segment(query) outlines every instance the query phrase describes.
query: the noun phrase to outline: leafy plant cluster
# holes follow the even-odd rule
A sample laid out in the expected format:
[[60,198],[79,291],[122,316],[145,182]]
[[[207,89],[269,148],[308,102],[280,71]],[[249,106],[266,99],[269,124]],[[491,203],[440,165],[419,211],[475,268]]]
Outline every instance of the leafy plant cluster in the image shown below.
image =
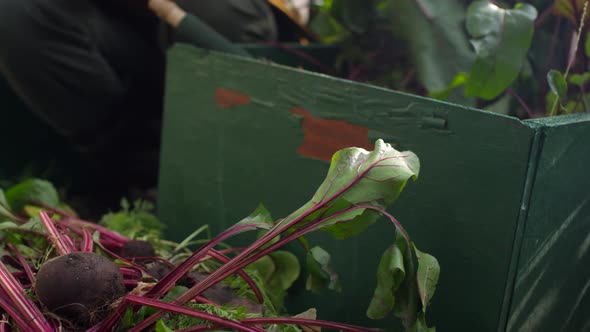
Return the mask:
[[380,85],[399,90],[525,118],[584,112],[589,112],[587,86],[590,76],[589,70],[590,48],[588,33],[588,0],[534,0],[530,1],[450,0],[327,0],[315,3],[315,14],[310,26],[321,38],[322,42],[337,45],[343,50],[336,64],[351,79]]
[[[391,246],[384,253],[377,270],[376,288],[367,310],[369,318],[380,319],[392,315],[400,319],[405,331],[434,331],[427,324],[425,315],[436,289],[441,268],[434,257],[418,250],[400,223],[386,210],[400,195],[408,180],[418,178],[419,160],[413,152],[400,152],[378,139],[373,152],[355,147],[341,150],[334,155],[326,178],[309,201],[289,215],[275,221],[262,204],[245,218],[216,236],[211,237],[207,226],[202,226],[178,244],[162,239],[163,226],[151,212],[151,206],[143,202],[122,202],[122,211],[106,214],[98,224],[83,220],[61,200],[53,185],[41,179],[30,179],[0,192],[0,235],[4,240],[0,248],[0,286],[0,330],[33,331],[53,331],[59,329],[97,331],[141,331],[150,327],[159,332],[171,331],[234,330],[254,332],[267,331],[308,331],[312,328],[325,328],[346,331],[369,331],[373,329],[318,319],[315,309],[293,316],[284,312],[284,296],[303,272],[298,257],[282,248],[291,241],[299,241],[306,252],[306,288],[311,291],[339,290],[342,286],[327,251],[308,242],[304,235],[314,231],[327,231],[340,240],[355,236],[383,217],[394,225],[396,230]],[[61,310],[71,304],[51,308],[45,295],[41,296],[41,279],[47,266],[58,261],[68,264],[74,257],[89,257],[93,261],[106,261],[121,282],[121,294],[94,305],[101,311],[91,312],[87,321],[74,321]],[[79,270],[72,268],[55,271],[58,278],[85,278],[101,271],[88,266]],[[257,231],[258,237],[246,247],[231,247],[225,241],[248,231]],[[102,289],[100,284],[84,286],[91,289]],[[76,297],[74,307],[82,302],[82,297]],[[141,252],[130,253],[131,246]]]

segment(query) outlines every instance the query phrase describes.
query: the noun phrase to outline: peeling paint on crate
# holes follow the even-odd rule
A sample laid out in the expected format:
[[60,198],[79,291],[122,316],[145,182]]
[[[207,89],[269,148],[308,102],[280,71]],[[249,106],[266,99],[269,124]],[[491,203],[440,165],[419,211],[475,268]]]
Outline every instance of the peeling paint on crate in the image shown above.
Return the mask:
[[349,147],[360,147],[371,151],[374,147],[374,144],[370,142],[368,136],[369,132],[369,128],[354,125],[342,120],[328,120],[315,117],[308,111],[298,108],[293,108],[292,113],[303,116],[302,125],[304,136],[304,140],[297,150],[298,154],[327,161],[330,161],[334,153],[341,149]]
[[216,101],[217,105],[225,109],[228,109],[237,106],[246,105],[251,103],[253,101],[249,95],[245,94],[235,91],[222,88],[217,88],[215,94]]

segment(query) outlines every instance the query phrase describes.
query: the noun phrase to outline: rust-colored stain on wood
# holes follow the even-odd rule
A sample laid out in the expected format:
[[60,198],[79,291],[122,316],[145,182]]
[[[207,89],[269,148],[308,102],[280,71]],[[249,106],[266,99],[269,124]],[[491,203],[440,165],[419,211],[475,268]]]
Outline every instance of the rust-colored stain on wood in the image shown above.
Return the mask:
[[216,101],[219,106],[226,109],[237,106],[246,105],[251,103],[251,96],[235,91],[222,88],[217,88],[215,94]]
[[374,144],[370,142],[368,138],[369,128],[354,125],[342,120],[328,120],[315,117],[308,111],[298,108],[293,108],[292,113],[303,116],[302,127],[304,134],[304,139],[297,152],[304,156],[330,161],[333,154],[339,150],[349,147],[358,147],[370,150],[374,150]]

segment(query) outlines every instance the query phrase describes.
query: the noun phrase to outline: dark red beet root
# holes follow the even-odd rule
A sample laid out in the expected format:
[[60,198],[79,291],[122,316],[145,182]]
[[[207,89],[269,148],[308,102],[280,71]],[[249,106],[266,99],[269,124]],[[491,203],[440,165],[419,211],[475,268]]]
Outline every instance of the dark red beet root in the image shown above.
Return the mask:
[[136,240],[129,240],[123,247],[120,254],[123,258],[149,257],[153,257],[156,255],[155,250],[150,243],[146,241]]
[[38,298],[49,310],[58,315],[71,320],[77,326],[89,326],[98,322],[109,313],[111,304],[125,294],[125,289],[123,277],[118,268],[113,262],[104,257],[94,253],[82,252],[78,252],[54,258],[46,262],[38,272],[35,287]]

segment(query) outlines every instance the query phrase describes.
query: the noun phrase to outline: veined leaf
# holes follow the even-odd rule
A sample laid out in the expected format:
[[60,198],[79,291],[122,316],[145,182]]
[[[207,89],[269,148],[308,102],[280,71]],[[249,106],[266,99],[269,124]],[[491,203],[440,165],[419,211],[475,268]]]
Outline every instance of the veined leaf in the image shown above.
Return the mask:
[[[401,248],[396,244],[388,248],[382,256],[377,272],[377,286],[367,311],[367,316],[372,319],[382,319],[386,317],[389,312],[393,309],[395,302],[395,294],[405,278],[404,254]],[[400,245],[405,246],[405,242],[402,241]]]
[[[236,235],[241,233],[255,230],[259,230],[259,236],[265,233],[273,227],[273,221],[269,211],[265,207],[263,204],[259,204],[259,206],[249,215],[238,222],[231,227],[234,229],[241,229],[233,234]],[[278,239],[276,239],[271,242],[275,243]]]
[[425,314],[428,306],[435,292],[440,274],[440,267],[436,258],[420,251],[414,247],[418,262],[417,278],[419,286],[420,298],[422,305],[422,310]]
[[337,273],[333,269],[330,254],[320,247],[314,247],[308,252],[307,259],[307,266],[309,274],[306,284],[306,289],[318,293],[324,288],[327,287],[332,290],[339,291],[341,290],[341,284]]
[[[376,142],[374,151],[368,151],[361,148],[349,148],[338,151],[334,155],[327,176],[310,201],[286,218],[280,221],[277,225],[282,226],[306,214],[305,222],[299,223],[295,227],[300,228],[311,222],[323,221],[314,229],[324,229],[340,238],[347,238],[360,232],[378,219],[378,215],[364,207],[370,206],[378,208],[385,208],[396,200],[410,178],[417,178],[419,171],[419,160],[413,152],[399,152],[379,138]],[[351,223],[359,223],[353,227]]]
[[[433,296],[440,272],[440,268],[436,259],[432,256],[421,252],[411,245],[417,257],[418,269],[414,269],[414,261],[412,250],[408,250],[407,243],[402,235],[397,231],[395,244],[386,250],[381,259],[377,273],[377,286],[367,312],[367,316],[372,319],[384,319],[389,312],[393,311],[394,315],[401,319],[407,331],[431,331],[426,325],[425,317],[426,308]],[[419,307],[422,302],[422,311],[418,312]]]
[[59,203],[59,197],[56,189],[50,182],[39,179],[29,179],[8,189],[5,193],[5,198],[9,206],[15,211],[21,211],[27,203],[34,202],[38,202],[51,207],[57,207]]
[[396,237],[395,246],[397,246],[403,254],[403,262],[405,270],[405,277],[401,285],[394,291],[395,301],[393,308],[393,315],[401,320],[406,330],[412,330],[412,327],[416,325],[419,312],[420,301],[419,296],[418,285],[416,275],[416,270],[412,250],[408,248],[408,244],[400,233],[401,232],[396,232]]
[[322,230],[328,232],[337,239],[344,240],[362,232],[382,217],[380,213],[374,210],[356,209],[341,215],[337,218],[339,222],[332,222],[325,224],[322,228]]
[[295,255],[287,251],[275,251],[263,257],[250,265],[257,270],[260,277],[265,283],[265,288],[271,300],[276,308],[281,308],[283,305],[284,296],[288,290],[299,277],[301,268],[299,261]]
[[534,21],[538,15],[535,8],[528,4],[518,4],[512,9],[503,9],[488,1],[475,1],[469,6],[466,21],[467,31],[472,38],[471,42],[475,50],[477,57],[473,65],[466,85],[465,92],[467,96],[475,96],[489,100],[498,96],[517,78],[532,42],[534,31]]
[[[400,152],[380,139],[376,141],[374,150],[370,151],[360,148],[346,148],[335,153],[326,178],[309,202],[285,218],[278,220],[267,234],[244,249],[226,264],[217,269],[178,298],[178,303],[185,303],[243,267],[252,264],[252,257],[259,258],[314,230],[328,229],[334,233],[340,232],[347,237],[361,231],[377,219],[377,215],[383,214],[400,230],[392,234],[392,240],[405,243],[407,248],[411,246],[410,238],[397,220],[385,211],[386,207],[393,203],[398,197],[410,178],[417,178],[420,169],[418,157],[413,152]],[[398,290],[393,308],[394,314],[401,318],[407,328],[415,325],[420,305],[413,250],[407,249],[403,257],[406,277]],[[330,255],[323,249],[315,247],[308,252],[307,265],[310,274],[306,284],[307,288],[316,291],[326,286],[336,290],[340,289],[339,279],[333,270]],[[153,287],[148,295],[164,292],[177,279],[167,276],[184,274],[202,254],[200,249]],[[244,228],[256,228],[248,218],[219,235],[205,247],[207,249]],[[136,327],[140,329],[156,322],[158,315],[153,315]],[[347,223],[359,223],[362,227],[349,227],[344,231],[337,228]],[[280,234],[284,237],[269,247],[265,247],[271,239]],[[252,256],[260,248],[264,249]]]
[[[264,226],[264,228],[260,228],[257,237],[260,238],[270,230],[274,224],[274,222],[270,213],[261,202],[258,207],[252,212],[250,216],[241,221],[237,224],[244,223],[248,223],[252,222],[262,225],[268,224],[268,227]],[[280,236],[277,236],[264,246],[266,247],[275,243],[280,240]]]
[[251,214],[244,218],[232,227],[236,227],[240,225],[252,224],[257,226],[252,228],[253,229],[269,230],[272,227],[273,221],[269,211],[265,207],[264,205],[260,204]]
[[263,204],[259,204],[257,208],[247,217],[243,219],[240,223],[267,223],[271,224],[274,222],[270,213]]
[[339,195],[343,199],[349,202],[356,203],[383,200],[385,205],[389,205],[398,198],[408,179],[417,177],[419,170],[419,160],[413,152],[399,152],[381,140],[377,140],[374,151],[369,151],[359,148],[350,148],[341,150],[335,153],[326,179],[313,197],[313,202],[322,202],[330,197]]

